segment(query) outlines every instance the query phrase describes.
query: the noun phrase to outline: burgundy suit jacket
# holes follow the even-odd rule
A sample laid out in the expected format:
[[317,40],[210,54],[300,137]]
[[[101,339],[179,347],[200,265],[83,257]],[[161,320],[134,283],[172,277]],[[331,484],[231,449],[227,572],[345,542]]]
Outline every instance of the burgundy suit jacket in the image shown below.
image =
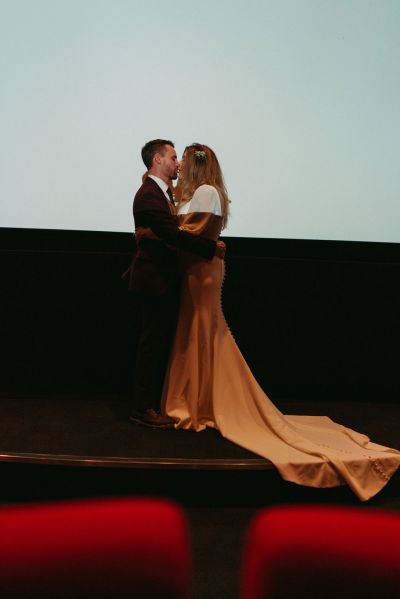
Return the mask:
[[167,198],[156,182],[152,178],[148,177],[135,195],[133,206],[135,228],[141,227],[150,228],[159,239],[140,239],[136,253],[129,268],[123,276],[128,279],[129,291],[144,295],[161,295],[179,283],[178,257],[175,247],[195,254],[210,260],[215,254],[216,242],[212,240],[193,235],[185,231],[180,230],[177,216],[172,213]]

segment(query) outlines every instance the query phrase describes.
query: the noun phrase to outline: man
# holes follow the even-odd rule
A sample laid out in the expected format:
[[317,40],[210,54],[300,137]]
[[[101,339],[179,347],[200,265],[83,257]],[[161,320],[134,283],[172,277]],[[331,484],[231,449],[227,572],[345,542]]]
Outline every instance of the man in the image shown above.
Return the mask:
[[[158,139],[147,142],[142,149],[142,158],[149,172],[134,199],[133,211],[138,242],[137,252],[128,271],[123,275],[129,279],[129,290],[141,298],[142,328],[138,346],[134,377],[134,398],[135,406],[130,418],[133,422],[155,428],[172,428],[173,421],[160,413],[160,403],[164,376],[175,329],[179,305],[179,278],[177,248],[193,253],[210,260],[215,256],[223,258],[225,251],[225,243],[195,236],[185,231],[180,230],[170,187],[172,183],[177,177],[179,164],[173,142],[168,140]],[[140,237],[140,230],[151,229],[153,235]]]

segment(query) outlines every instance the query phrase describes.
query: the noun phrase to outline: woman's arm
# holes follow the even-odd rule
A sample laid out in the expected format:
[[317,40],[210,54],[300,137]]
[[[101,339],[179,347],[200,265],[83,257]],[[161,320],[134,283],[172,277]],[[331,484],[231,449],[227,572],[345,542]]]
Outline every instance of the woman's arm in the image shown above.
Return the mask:
[[216,228],[220,225],[219,219],[222,218],[221,204],[218,192],[215,188],[209,185],[201,185],[195,192],[193,197],[185,208],[184,212],[180,217],[180,229],[199,236]]

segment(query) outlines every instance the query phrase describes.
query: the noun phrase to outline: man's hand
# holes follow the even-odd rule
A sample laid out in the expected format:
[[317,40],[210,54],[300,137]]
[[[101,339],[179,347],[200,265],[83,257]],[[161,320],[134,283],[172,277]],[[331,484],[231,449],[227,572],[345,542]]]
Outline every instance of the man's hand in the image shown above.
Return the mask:
[[216,249],[215,256],[221,259],[223,259],[225,256],[226,250],[226,246],[224,242],[220,240],[219,239],[216,243]]

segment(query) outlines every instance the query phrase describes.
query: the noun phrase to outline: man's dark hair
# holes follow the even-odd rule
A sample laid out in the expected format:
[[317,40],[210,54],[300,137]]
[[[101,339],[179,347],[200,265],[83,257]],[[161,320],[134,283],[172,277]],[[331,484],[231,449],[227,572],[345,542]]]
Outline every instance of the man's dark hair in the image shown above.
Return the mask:
[[147,169],[151,168],[155,154],[158,153],[163,154],[165,151],[165,146],[168,145],[174,147],[174,143],[169,140],[159,139],[155,139],[157,140],[152,140],[146,143],[143,147],[141,151],[142,158],[145,165]]

